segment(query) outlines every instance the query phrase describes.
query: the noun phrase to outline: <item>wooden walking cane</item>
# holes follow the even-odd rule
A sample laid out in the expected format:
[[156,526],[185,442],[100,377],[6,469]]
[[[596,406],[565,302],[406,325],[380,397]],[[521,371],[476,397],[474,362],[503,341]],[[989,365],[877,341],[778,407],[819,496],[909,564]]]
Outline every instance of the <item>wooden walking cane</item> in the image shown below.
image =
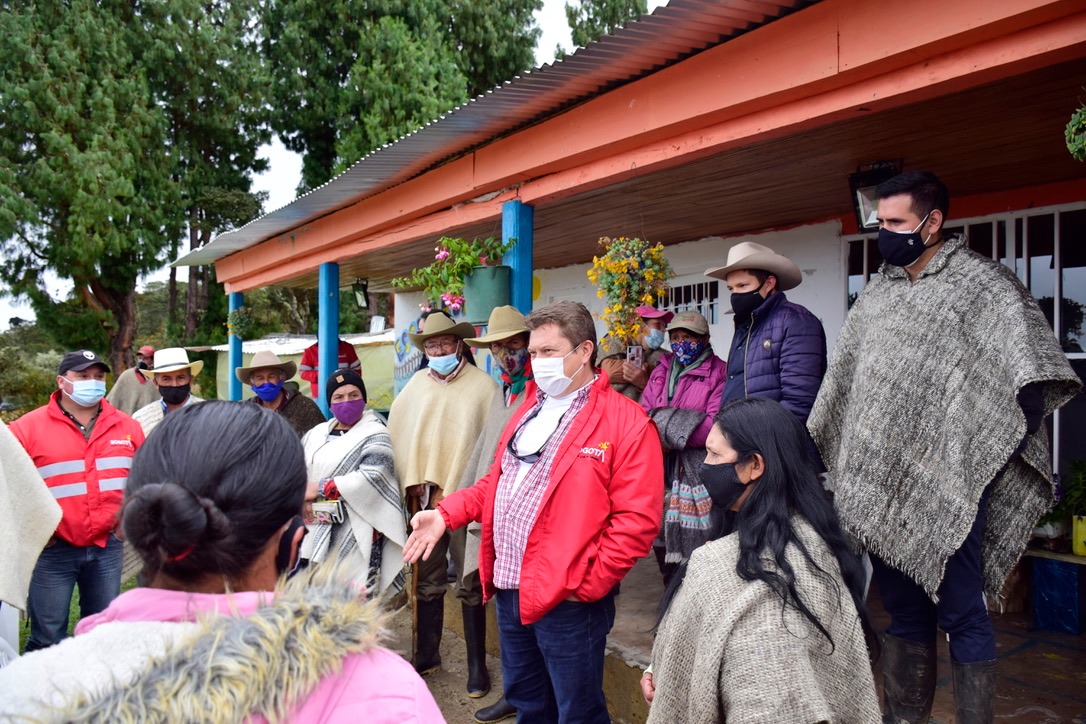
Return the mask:
[[[418,595],[420,559],[411,564],[411,597],[412,619],[412,648],[411,653],[412,663],[416,663],[418,648]],[[410,522],[419,511],[420,497],[408,495],[409,535],[411,531]]]

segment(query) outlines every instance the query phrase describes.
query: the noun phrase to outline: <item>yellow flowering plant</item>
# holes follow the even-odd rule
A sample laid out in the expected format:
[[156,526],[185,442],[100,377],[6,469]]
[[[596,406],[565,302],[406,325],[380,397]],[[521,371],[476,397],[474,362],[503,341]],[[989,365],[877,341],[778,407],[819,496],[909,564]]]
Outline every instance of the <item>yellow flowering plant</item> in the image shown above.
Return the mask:
[[635,308],[642,305],[654,305],[665,292],[674,273],[664,253],[664,247],[639,238],[615,237],[602,237],[599,243],[604,251],[602,255],[593,257],[593,263],[587,274],[590,282],[597,287],[597,296],[607,300],[601,316],[608,329],[602,345],[624,346],[636,344],[640,333],[641,322]]

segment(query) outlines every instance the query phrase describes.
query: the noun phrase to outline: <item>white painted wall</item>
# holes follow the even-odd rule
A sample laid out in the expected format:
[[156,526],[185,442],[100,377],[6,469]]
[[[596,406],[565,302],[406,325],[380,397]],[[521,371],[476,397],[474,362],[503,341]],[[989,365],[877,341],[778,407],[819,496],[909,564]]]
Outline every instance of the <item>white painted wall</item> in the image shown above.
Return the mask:
[[[672,285],[689,284],[708,280],[702,273],[708,268],[724,265],[729,247],[744,241],[752,241],[769,247],[795,261],[803,273],[803,281],[799,287],[786,293],[790,300],[806,306],[824,323],[831,352],[847,311],[845,253],[838,222],[834,221],[789,229],[728,238],[713,237],[667,246],[666,254],[676,274]],[[595,316],[603,310],[604,300],[598,298],[586,275],[589,266],[584,264],[552,269],[536,270],[541,292],[534,301],[535,307],[561,299],[583,302]],[[711,326],[711,340],[717,355],[725,357],[730,346],[733,328],[727,290],[721,281],[722,314],[717,324]],[[597,331],[600,336],[606,331],[597,318]]]
[[[803,283],[787,293],[789,300],[804,305],[821,320],[825,328],[830,351],[842,326],[847,309],[845,244],[841,240],[839,223],[834,221],[782,230],[728,238],[710,237],[667,247],[666,254],[676,274],[672,285],[692,284],[709,280],[702,273],[708,268],[724,265],[729,247],[744,241],[752,241],[769,247],[795,261],[803,273]],[[588,264],[560,268],[536,270],[540,292],[533,302],[535,308],[562,299],[582,302],[596,316],[603,310],[604,301],[596,296],[596,289],[587,279]],[[407,327],[417,322],[422,294],[396,294],[395,304],[396,334],[397,393],[418,363],[418,355],[406,337]],[[713,348],[720,357],[726,358],[734,328],[726,288],[721,280],[720,294],[722,315],[710,329]],[[597,333],[601,338],[606,330],[597,317]],[[484,355],[478,358],[485,370],[488,361]]]

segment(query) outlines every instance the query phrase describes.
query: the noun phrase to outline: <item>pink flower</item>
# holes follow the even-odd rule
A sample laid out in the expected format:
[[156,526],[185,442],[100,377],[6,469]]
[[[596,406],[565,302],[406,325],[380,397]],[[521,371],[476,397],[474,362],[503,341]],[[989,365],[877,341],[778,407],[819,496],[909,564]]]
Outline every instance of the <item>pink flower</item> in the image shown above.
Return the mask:
[[450,252],[446,249],[442,248],[438,252],[435,257],[436,260],[441,261],[446,259],[450,256]]
[[485,256],[481,256],[480,259],[480,264],[485,267],[488,263],[488,258]]
[[461,308],[461,304],[459,303],[454,303],[450,305],[450,309],[455,313],[459,312]]

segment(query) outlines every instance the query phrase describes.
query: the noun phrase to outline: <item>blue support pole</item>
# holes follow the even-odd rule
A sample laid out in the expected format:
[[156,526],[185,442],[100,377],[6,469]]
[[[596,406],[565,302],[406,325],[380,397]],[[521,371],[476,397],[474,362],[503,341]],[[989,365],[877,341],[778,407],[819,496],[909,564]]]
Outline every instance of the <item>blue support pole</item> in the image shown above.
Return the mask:
[[[233,372],[243,364],[242,339],[232,332],[228,337],[229,350],[228,355],[229,376],[228,399],[232,401],[240,401],[242,397],[242,385]],[[234,312],[243,306],[244,302],[243,294],[239,292],[231,292],[228,296],[228,312]]]
[[517,200],[512,200],[502,204],[502,231],[503,239],[516,238],[516,245],[503,257],[503,263],[512,268],[511,291],[511,304],[526,316],[532,311],[533,301],[533,283],[534,207]]
[[319,271],[318,343],[318,378],[319,382],[316,402],[326,417],[331,416],[325,393],[325,383],[329,376],[338,369],[339,291],[339,267],[337,263],[329,262],[320,264]]

